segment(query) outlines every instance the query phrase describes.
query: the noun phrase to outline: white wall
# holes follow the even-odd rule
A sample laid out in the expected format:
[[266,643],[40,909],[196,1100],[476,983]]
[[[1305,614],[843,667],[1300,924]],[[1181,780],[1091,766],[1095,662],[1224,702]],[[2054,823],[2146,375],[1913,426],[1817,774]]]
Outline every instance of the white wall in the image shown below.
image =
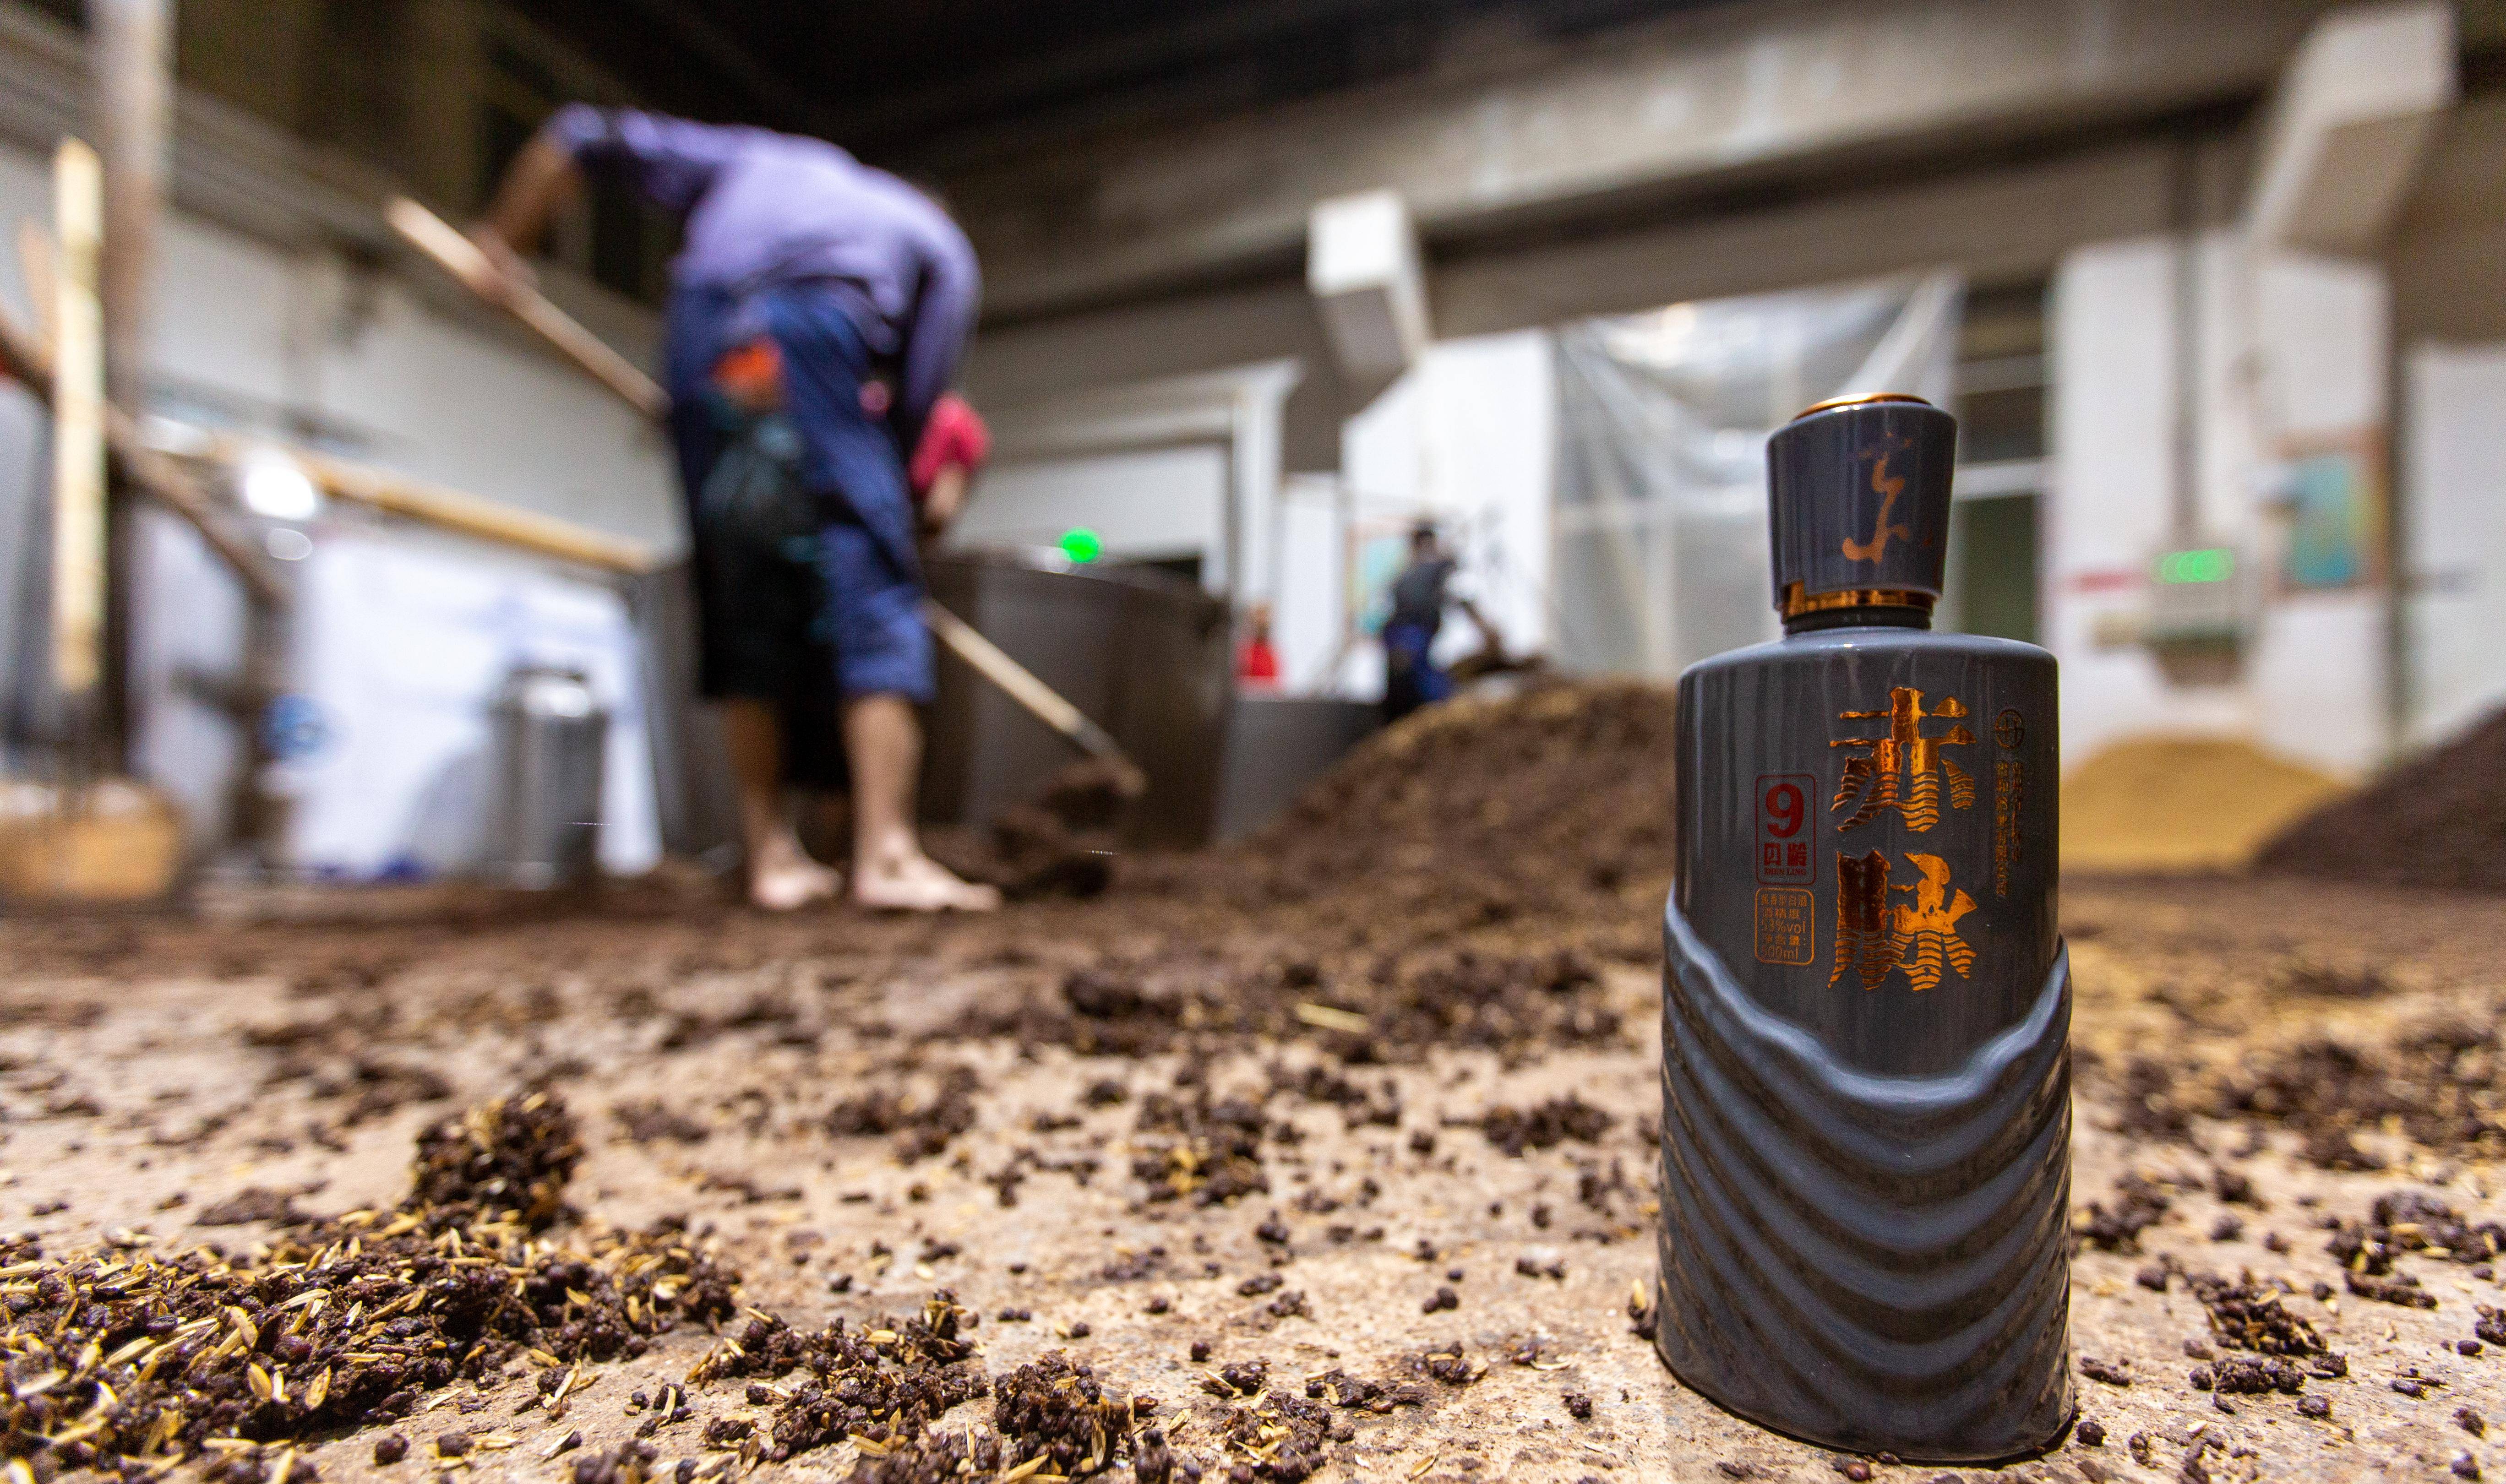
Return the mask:
[[1347,641],[1350,613],[1347,568],[1348,503],[1339,478],[1328,476],[1293,477],[1281,489],[1280,581],[1274,599],[1272,640],[1280,659],[1283,689],[1295,692],[1317,690],[1329,685]]
[[[1431,514],[1445,526],[1479,604],[1515,653],[1539,653],[1550,639],[1551,522],[1555,452],[1555,388],[1551,341],[1547,331],[1525,331],[1433,343],[1418,364],[1345,426],[1342,465],[1352,510],[1358,517],[1394,520]],[[1463,622],[1448,625],[1442,647],[1454,654],[1477,649],[1478,636]],[[1352,690],[1380,683],[1372,667],[1342,677]]]
[[527,559],[445,541],[341,530],[326,533],[314,556],[299,565],[293,667],[317,704],[324,740],[309,755],[281,768],[293,802],[289,846],[291,865],[319,873],[360,877],[412,865],[429,873],[462,872],[482,860],[496,783],[487,708],[507,672],[524,662],[580,669],[609,717],[604,758],[599,862],[614,874],[648,869],[660,856],[634,632],[620,596]]
[[[389,276],[361,282],[326,255],[297,255],[176,211],[161,230],[152,303],[151,369],[161,409],[271,432],[305,426],[322,430],[336,452],[673,549],[684,541],[666,446],[634,411],[555,357],[438,313]],[[0,222],[51,220],[50,160],[0,147]],[[0,254],[0,291],[21,314],[27,301],[14,254]]]
[[978,486],[970,541],[986,532],[1058,532],[1092,520],[1112,550],[1179,555],[1177,541],[1199,543],[1204,585],[1245,604],[1268,598],[1275,583],[1284,405],[1304,374],[1298,359],[1285,358],[1211,371],[987,404],[984,409],[996,436],[995,465]]
[[2057,477],[2042,527],[2046,543],[2043,633],[2061,663],[2062,746],[2074,764],[2122,736],[2154,729],[2230,733],[2242,729],[2240,697],[2216,692],[2175,693],[2130,627],[2146,606],[2149,563],[2169,542],[2176,371],[2172,320],[2176,252],[2172,243],[2152,239],[2083,248],[2062,260],[2048,304],[2054,360],[2051,434]]
[[20,388],[0,385],[0,707],[19,705],[34,679],[23,671],[50,661],[29,609],[46,601],[43,574],[49,567],[48,521],[40,511],[29,509],[27,498],[35,489],[46,451],[47,421],[41,408]]
[[1200,556],[1207,570],[1222,563],[1228,458],[1224,447],[1214,443],[1004,462],[984,472],[949,543],[956,548],[990,545],[1051,547],[1075,526],[1097,532],[1108,556]]
[[150,598],[148,637],[134,657],[149,703],[137,748],[137,766],[170,795],[183,813],[195,843],[205,843],[224,835],[232,816],[247,739],[233,714],[217,695],[217,687],[234,675],[244,640],[246,613],[242,594],[198,534],[167,512],[147,509],[142,517],[139,564]]
[[[2384,587],[2381,581],[2334,591],[2282,590],[2276,579],[2286,531],[2273,502],[2290,456],[2326,441],[2381,437],[2388,313],[2382,273],[2373,266],[2251,250],[2234,231],[2205,233],[2194,257],[2197,392],[2194,460],[2196,530],[2175,530],[2172,500],[2177,425],[2178,249],[2172,239],[2141,239],[2085,247],[2066,256],[2055,276],[2052,306],[2054,486],[2047,528],[2046,639],[2062,662],[2063,746],[2072,764],[2131,734],[2238,735],[2339,775],[2370,769],[2389,749]],[[2256,583],[2246,659],[2237,676],[2217,685],[2173,683],[2139,641],[2157,554],[2189,543],[2232,546]]]
[[[151,322],[152,408],[186,420],[319,442],[335,452],[675,550],[684,541],[674,479],[662,438],[579,372],[518,339],[438,312],[390,276],[361,277],[329,255],[289,251],[174,211],[161,229]],[[237,592],[187,530],[161,517],[143,526],[147,589],[137,595],[138,669],[150,687],[137,752],[154,777],[184,802],[197,845],[222,833],[237,751],[233,724],[203,693],[235,671],[240,631]],[[19,405],[0,461],[0,551],[13,565],[0,583],[0,655],[19,653],[18,581],[31,502],[49,497],[21,436],[34,421]],[[50,159],[0,147],[0,223],[51,220]],[[15,254],[0,252],[0,294],[22,319],[29,303]]]
[[2405,554],[2411,667],[2409,736],[2417,742],[2440,740],[2506,704],[2506,342],[2471,346],[2418,345],[2406,362],[2408,427],[2404,451]]
[[[2382,266],[2279,251],[2260,253],[2251,269],[2255,279],[2252,364],[2260,370],[2251,419],[2260,484],[2268,490],[2281,461],[2303,447],[2350,437],[2366,441],[2381,481],[2389,415],[2390,295]],[[2395,743],[2390,703],[2389,574],[2379,574],[2373,582],[2346,590],[2289,592],[2266,607],[2253,670],[2258,740],[2271,749],[2344,775],[2361,773],[2379,764]]]

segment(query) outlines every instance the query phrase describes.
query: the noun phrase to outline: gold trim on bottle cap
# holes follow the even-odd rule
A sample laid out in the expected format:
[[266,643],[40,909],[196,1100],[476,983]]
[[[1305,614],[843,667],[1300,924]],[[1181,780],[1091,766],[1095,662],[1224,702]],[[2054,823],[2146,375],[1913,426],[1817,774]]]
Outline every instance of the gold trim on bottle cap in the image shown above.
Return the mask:
[[1816,403],[1798,413],[1792,421],[1797,421],[1817,413],[1842,407],[1870,404],[1904,403],[1926,406],[1933,406],[1928,400],[1912,394],[1883,392],[1838,397]]
[[1918,589],[1856,588],[1811,594],[1806,593],[1802,582],[1786,583],[1781,608],[1782,617],[1787,619],[1809,614],[1840,610],[1882,607],[1911,608],[1930,613],[1938,600],[1934,594]]

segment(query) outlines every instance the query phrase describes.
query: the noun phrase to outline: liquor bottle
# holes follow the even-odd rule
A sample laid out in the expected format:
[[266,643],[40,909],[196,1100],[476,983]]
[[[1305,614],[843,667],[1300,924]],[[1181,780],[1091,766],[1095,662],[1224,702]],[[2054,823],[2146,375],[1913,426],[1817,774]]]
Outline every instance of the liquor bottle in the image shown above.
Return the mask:
[[1692,665],[1678,687],[1678,875],[1666,909],[1659,1349],[1679,1379],[1727,1408],[1782,1432],[1842,1449],[1943,1462],[2004,1459],[2053,1442],[2074,1409],[2067,1363],[2070,981],[2057,928],[2057,663],[2043,649],[2010,640],[1929,631],[1944,570],[1956,423],[1921,399],[1891,394],[1814,406],[1772,436],[1769,449],[1774,594],[1785,637]]

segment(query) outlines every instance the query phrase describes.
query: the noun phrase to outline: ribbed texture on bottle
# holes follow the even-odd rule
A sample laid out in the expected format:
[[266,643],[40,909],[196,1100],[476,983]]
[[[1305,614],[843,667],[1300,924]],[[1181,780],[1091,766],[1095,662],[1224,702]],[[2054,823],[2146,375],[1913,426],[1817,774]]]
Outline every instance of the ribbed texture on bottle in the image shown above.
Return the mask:
[[1839,1064],[1812,1038],[1754,1006],[1673,908],[1667,913],[1658,1347],[1681,1380],[1732,1410],[1780,1431],[1831,1447],[1930,1462],[1989,1461],[2035,1450],[2057,1437],[2074,1409],[2067,1359],[2070,988],[2066,957],[2058,955],[2029,1014],[1951,1072],[1927,1078],[1875,1077]]

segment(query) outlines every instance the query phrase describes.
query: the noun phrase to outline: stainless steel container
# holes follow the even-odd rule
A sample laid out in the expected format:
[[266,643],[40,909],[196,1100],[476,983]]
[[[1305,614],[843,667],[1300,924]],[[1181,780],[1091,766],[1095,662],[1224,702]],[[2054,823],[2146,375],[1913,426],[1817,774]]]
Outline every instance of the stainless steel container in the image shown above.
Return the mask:
[[580,670],[525,664],[511,671],[490,706],[497,786],[487,830],[486,875],[506,884],[536,890],[591,881],[596,870],[607,717]]

